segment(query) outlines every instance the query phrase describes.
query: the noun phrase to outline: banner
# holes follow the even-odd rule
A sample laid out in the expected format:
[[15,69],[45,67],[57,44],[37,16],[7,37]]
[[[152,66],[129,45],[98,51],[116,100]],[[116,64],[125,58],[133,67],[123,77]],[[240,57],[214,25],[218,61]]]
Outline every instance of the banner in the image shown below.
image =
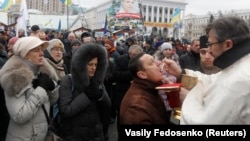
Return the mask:
[[167,28],[171,28],[173,25],[169,23],[165,23],[153,22],[144,22],[144,26],[158,27],[160,27],[165,28],[163,27]]
[[[20,29],[24,29],[25,33],[25,36],[27,36],[27,23],[29,18],[28,16],[28,12],[27,7],[26,0],[22,0],[21,3],[20,12],[19,17],[17,21],[17,31]],[[16,32],[17,34],[18,36],[18,32]]]
[[139,19],[141,18],[139,6],[139,4],[138,0],[119,0],[119,2],[116,8],[117,9],[119,10],[116,13],[116,18],[124,18]]
[[[113,0],[111,7],[107,10],[107,29],[112,32],[116,32],[118,30],[126,30],[128,31],[132,29],[139,29],[144,26],[141,25],[143,25],[140,13],[139,3],[138,0]],[[124,5],[126,4],[127,6]]]

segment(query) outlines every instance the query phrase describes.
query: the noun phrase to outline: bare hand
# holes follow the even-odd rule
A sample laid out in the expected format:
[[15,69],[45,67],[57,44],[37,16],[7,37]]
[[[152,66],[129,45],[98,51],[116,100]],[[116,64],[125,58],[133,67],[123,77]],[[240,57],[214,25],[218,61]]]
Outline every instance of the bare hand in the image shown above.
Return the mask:
[[180,76],[182,72],[181,68],[180,67],[175,61],[165,58],[162,60],[162,63],[164,63],[163,68],[164,70],[170,74],[171,74],[177,77],[181,77]]

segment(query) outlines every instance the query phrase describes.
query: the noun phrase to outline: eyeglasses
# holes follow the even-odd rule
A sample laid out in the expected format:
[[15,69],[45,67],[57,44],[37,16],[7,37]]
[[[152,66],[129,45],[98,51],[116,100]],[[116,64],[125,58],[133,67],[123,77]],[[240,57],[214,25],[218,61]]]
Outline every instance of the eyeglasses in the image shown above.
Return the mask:
[[59,47],[55,47],[50,50],[53,51],[63,52],[63,49]]
[[210,47],[215,44],[224,42],[224,40],[222,41],[215,42],[213,43],[207,42],[206,45],[208,47]]

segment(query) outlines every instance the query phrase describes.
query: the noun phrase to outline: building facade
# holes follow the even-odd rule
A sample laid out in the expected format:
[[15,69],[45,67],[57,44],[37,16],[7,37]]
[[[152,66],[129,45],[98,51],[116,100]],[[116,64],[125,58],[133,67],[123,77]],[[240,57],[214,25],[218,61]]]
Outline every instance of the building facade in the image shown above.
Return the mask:
[[68,11],[66,10],[69,10],[69,7],[65,6],[60,0],[26,0],[28,10],[29,9],[35,9],[43,12],[43,14],[44,14],[57,15],[55,14],[62,15],[67,14]]
[[[170,23],[172,17],[174,12],[177,8],[181,9],[181,18],[180,22],[182,22],[182,17],[184,17],[186,3],[185,0],[139,0],[139,5],[138,5],[141,11],[140,11],[142,15],[141,22],[142,20],[144,26],[143,31],[144,29],[143,33],[146,34],[161,35],[167,37],[172,37],[175,35],[179,36],[184,34],[182,29],[178,28],[174,28]],[[108,8],[110,8],[113,1],[114,0],[109,1],[91,9],[87,10],[85,14],[86,21],[86,25],[83,25],[91,29],[99,29],[104,27],[105,20],[105,16],[107,12]],[[79,22],[81,22],[80,19]]]
[[237,16],[244,20],[248,23],[249,29],[250,27],[250,9],[246,9],[244,10],[233,10],[221,12],[222,11],[214,12],[209,12],[205,15],[193,15],[191,14],[186,16],[184,20],[184,30],[185,28],[184,34],[184,38],[185,38],[189,39],[198,37],[202,35],[205,35],[205,28],[208,23],[212,20],[216,19],[222,16]]

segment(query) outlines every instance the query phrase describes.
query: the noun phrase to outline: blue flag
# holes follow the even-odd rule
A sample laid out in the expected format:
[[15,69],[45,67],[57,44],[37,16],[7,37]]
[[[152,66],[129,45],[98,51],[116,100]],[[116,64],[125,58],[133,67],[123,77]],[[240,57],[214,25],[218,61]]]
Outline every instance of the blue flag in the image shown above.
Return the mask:
[[58,27],[58,31],[62,30],[61,29],[61,18],[59,21]]
[[106,14],[105,20],[104,31],[104,35],[108,32],[107,27],[108,21],[107,20],[107,16]]

